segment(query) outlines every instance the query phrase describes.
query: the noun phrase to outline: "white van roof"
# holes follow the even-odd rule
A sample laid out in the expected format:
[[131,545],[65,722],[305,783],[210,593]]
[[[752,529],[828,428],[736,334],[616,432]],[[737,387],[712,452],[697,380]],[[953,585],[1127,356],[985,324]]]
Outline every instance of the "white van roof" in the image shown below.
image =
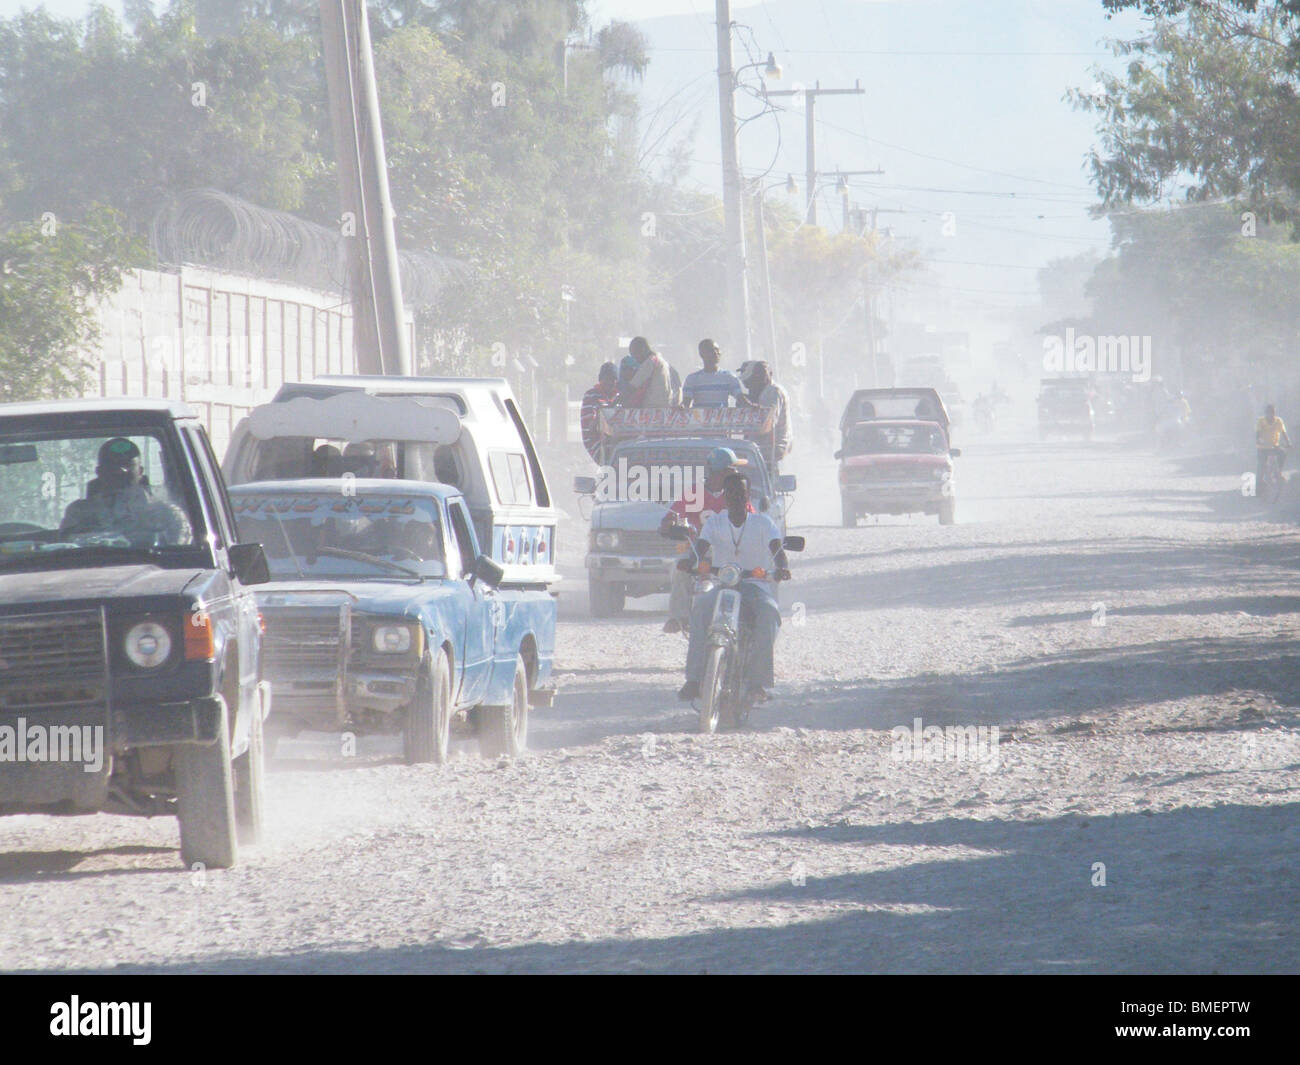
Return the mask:
[[345,392],[358,392],[374,396],[397,397],[401,396],[420,397],[448,396],[456,398],[461,419],[488,424],[510,421],[504,400],[513,397],[509,384],[504,378],[484,378],[342,375],[322,375],[310,381],[285,383],[277,392],[271,403],[277,404],[300,397],[318,399]]
[[287,437],[315,437],[321,435],[327,425],[330,435],[357,443],[378,439],[401,441],[423,441],[439,444],[454,444],[461,434],[461,419],[455,411],[418,396],[395,395],[378,405],[370,401],[371,393],[344,389],[318,398],[302,395],[255,407],[248,415],[248,430],[255,438],[265,440]]

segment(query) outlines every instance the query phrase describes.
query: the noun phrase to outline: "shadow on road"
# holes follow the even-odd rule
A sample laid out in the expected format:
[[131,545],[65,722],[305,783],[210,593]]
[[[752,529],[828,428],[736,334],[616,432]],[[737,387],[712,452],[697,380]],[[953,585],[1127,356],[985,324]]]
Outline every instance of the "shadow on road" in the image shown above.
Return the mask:
[[952,676],[924,676],[832,687],[790,702],[784,699],[758,712],[756,726],[796,726],[813,729],[881,729],[910,724],[917,715],[936,725],[982,722],[999,725],[1070,714],[1103,712],[1129,706],[1241,691],[1264,692],[1283,706],[1300,706],[1300,639],[1282,639],[1263,644],[1228,638],[1194,638],[1118,647],[1081,649],[1010,663],[1002,668]]
[[1180,591],[1185,588],[1224,585],[1274,584],[1278,579],[1277,569],[1300,569],[1300,557],[1293,538],[1280,536],[1275,540],[1224,543],[1213,546],[1169,541],[1154,547],[1084,541],[1091,550],[1071,550],[1068,545],[1044,545],[1061,548],[1050,552],[1031,553],[1019,550],[996,557],[933,563],[868,574],[799,580],[797,593],[809,608],[862,610],[914,607],[948,608],[1009,605],[1045,599],[1076,599],[1085,602],[1142,591]]
[[[1300,894],[1294,890],[1294,855],[1300,844],[1300,805],[1187,808],[1161,813],[1087,817],[1072,814],[1040,821],[948,819],[924,823],[819,826],[763,836],[757,846],[801,844],[800,876],[777,879],[721,896],[689,895],[689,874],[683,875],[684,904],[720,907],[757,902],[767,907],[773,923],[676,936],[461,948],[436,941],[356,952],[318,949],[270,956],[236,956],[148,967],[120,967],[114,972],[193,973],[764,972],[1192,973],[1295,972],[1300,966]],[[819,852],[845,848],[921,848],[906,865],[840,875],[819,875]],[[827,851],[826,865],[842,864]]]
[[[138,845],[123,845],[87,851],[25,851],[0,854],[0,883],[13,883],[63,881],[110,876],[159,873],[176,874],[176,848]],[[81,870],[74,868],[85,862],[104,857],[130,858],[156,855],[170,858],[167,867],[148,867],[134,866],[105,869],[100,868]]]

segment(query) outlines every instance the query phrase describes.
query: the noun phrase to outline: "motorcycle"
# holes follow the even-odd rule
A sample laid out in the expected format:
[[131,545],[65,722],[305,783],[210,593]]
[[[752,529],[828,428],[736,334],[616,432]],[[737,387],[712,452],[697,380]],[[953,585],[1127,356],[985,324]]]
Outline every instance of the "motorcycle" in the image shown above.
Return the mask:
[[[745,607],[740,589],[744,581],[779,581],[781,576],[759,568],[746,571],[735,565],[712,567],[697,574],[693,589],[694,596],[710,593],[720,586],[707,627],[708,649],[698,708],[700,733],[714,733],[719,726],[742,727],[747,723],[753,704],[747,696],[746,679],[748,675],[753,636],[751,612]],[[797,552],[804,551],[805,537],[787,535],[782,542],[783,550]],[[669,539],[686,540],[690,538],[686,529],[675,525],[663,532]]]

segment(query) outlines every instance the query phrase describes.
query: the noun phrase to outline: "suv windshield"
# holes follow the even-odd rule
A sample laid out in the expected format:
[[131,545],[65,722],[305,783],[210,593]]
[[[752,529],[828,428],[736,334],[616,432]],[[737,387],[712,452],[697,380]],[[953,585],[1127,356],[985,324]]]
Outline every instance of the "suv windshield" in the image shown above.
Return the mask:
[[180,471],[184,466],[170,439],[156,429],[125,429],[115,436],[102,432],[0,433],[0,567],[92,548],[111,552],[156,551],[189,547],[198,543],[204,527],[191,510]]
[[358,493],[354,495],[273,491],[251,492],[233,488],[232,502],[242,540],[262,542],[273,578],[283,580],[306,579],[389,579],[441,577],[446,575],[442,530],[437,504],[431,499],[401,494]]
[[843,451],[846,456],[877,454],[922,454],[941,455],[947,453],[947,443],[940,427],[932,425],[899,425],[878,424],[854,426],[850,431]]

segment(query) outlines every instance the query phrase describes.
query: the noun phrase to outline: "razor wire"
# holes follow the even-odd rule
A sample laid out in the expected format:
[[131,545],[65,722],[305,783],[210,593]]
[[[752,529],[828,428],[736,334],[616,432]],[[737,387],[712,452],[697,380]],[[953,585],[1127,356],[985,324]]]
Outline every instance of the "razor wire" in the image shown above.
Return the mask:
[[[353,291],[345,239],[341,233],[282,211],[266,208],[215,189],[194,189],[174,196],[152,219],[149,239],[158,262],[175,265],[191,264],[329,291]],[[429,251],[401,250],[398,257],[403,300],[409,307],[422,308],[434,305],[448,284],[470,273],[467,263]]]

